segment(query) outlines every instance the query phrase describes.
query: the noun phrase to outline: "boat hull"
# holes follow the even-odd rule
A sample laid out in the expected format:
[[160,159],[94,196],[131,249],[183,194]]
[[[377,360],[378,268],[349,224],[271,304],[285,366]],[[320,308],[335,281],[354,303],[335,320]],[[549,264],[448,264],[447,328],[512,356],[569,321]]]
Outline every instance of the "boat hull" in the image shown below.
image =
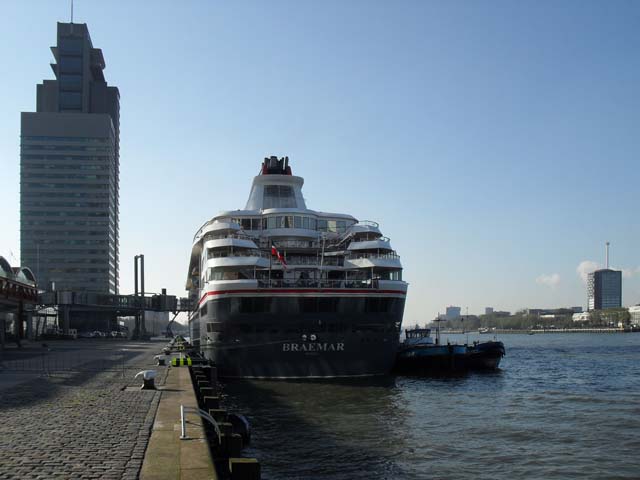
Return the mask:
[[468,371],[489,370],[494,370],[498,368],[501,360],[505,353],[504,345],[499,341],[477,343],[472,346],[452,344],[448,345],[425,345],[401,347],[398,352],[394,371],[399,374],[442,374],[463,373]]
[[459,345],[422,345],[405,348],[400,348],[397,355],[394,371],[400,374],[429,374],[459,372],[466,370],[466,347]]
[[497,341],[479,342],[468,349],[467,362],[469,370],[494,370],[498,368],[502,358],[505,354],[504,343]]
[[[207,302],[206,313],[197,319],[198,331],[191,334],[200,339],[199,346],[205,357],[215,362],[220,378],[266,378],[283,379],[356,377],[388,374],[393,367],[398,346],[399,331],[404,308],[404,298],[386,298],[384,302],[374,302],[385,307],[374,311],[368,311],[367,305],[374,303],[362,298],[347,297],[323,298],[289,296],[280,298],[260,299],[260,311],[242,311],[241,304],[251,297],[211,299]],[[310,311],[305,311],[314,302],[319,306]]]

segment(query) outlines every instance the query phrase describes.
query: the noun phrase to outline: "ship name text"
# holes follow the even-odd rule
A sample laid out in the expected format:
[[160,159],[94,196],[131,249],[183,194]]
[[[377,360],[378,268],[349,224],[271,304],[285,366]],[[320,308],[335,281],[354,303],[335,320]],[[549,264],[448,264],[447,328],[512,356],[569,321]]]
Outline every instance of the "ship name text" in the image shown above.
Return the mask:
[[302,351],[308,352],[335,351],[344,351],[344,343],[284,343],[282,346],[282,352],[295,352]]

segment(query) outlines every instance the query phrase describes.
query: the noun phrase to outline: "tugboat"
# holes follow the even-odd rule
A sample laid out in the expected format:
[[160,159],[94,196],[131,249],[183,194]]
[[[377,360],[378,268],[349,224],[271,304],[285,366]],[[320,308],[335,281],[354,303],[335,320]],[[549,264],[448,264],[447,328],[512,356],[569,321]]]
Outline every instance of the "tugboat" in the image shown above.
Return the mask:
[[466,370],[466,362],[467,346],[449,343],[441,344],[439,325],[437,326],[435,342],[431,335],[431,329],[425,328],[416,328],[405,330],[405,340],[399,347],[396,357],[395,372],[403,374],[430,374],[462,372]]
[[436,319],[437,324],[435,342],[431,335],[431,329],[417,327],[405,330],[405,340],[399,347],[396,357],[395,372],[401,374],[449,374],[462,373],[472,370],[493,370],[498,368],[501,359],[505,354],[504,344],[498,341],[480,342],[474,342],[471,346],[449,343],[441,344],[438,320]]
[[474,342],[472,346],[467,347],[467,358],[466,356],[467,368],[470,370],[494,370],[498,368],[501,360],[505,353],[505,348],[502,342],[494,340],[495,341],[479,342]]

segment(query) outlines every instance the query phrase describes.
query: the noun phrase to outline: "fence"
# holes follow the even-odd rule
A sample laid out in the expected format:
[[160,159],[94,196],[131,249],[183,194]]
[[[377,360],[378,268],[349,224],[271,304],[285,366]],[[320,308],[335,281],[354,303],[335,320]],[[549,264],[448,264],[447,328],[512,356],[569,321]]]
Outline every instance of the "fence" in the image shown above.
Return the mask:
[[0,352],[0,375],[4,372],[11,373],[29,373],[45,375],[51,375],[67,373],[114,372],[121,373],[123,378],[131,375],[129,369],[138,371],[150,368],[150,364],[143,365],[130,363],[130,352],[120,350],[107,352],[99,350],[92,352],[70,352],[54,351],[44,348],[39,352]]

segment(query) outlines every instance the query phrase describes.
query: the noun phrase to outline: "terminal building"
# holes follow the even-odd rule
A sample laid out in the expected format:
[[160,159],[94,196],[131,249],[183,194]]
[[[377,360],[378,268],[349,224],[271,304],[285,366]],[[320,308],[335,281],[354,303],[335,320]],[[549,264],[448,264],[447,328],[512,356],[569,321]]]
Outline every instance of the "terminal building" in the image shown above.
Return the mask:
[[[19,344],[21,339],[30,334],[31,324],[28,320],[28,312],[37,301],[36,279],[29,267],[12,267],[4,257],[0,256],[0,352],[3,348],[8,335]],[[24,327],[26,323],[26,332]]]
[[21,113],[21,264],[30,267],[39,281],[40,290],[61,290],[117,294],[119,286],[119,92],[116,87],[108,85],[103,74],[105,62],[101,49],[94,48],[86,24],[57,23],[57,45],[51,48],[55,62],[51,64],[55,80],[45,80],[37,86],[36,111]]
[[589,274],[587,283],[588,303],[588,311],[622,307],[622,272],[606,268],[595,271]]

